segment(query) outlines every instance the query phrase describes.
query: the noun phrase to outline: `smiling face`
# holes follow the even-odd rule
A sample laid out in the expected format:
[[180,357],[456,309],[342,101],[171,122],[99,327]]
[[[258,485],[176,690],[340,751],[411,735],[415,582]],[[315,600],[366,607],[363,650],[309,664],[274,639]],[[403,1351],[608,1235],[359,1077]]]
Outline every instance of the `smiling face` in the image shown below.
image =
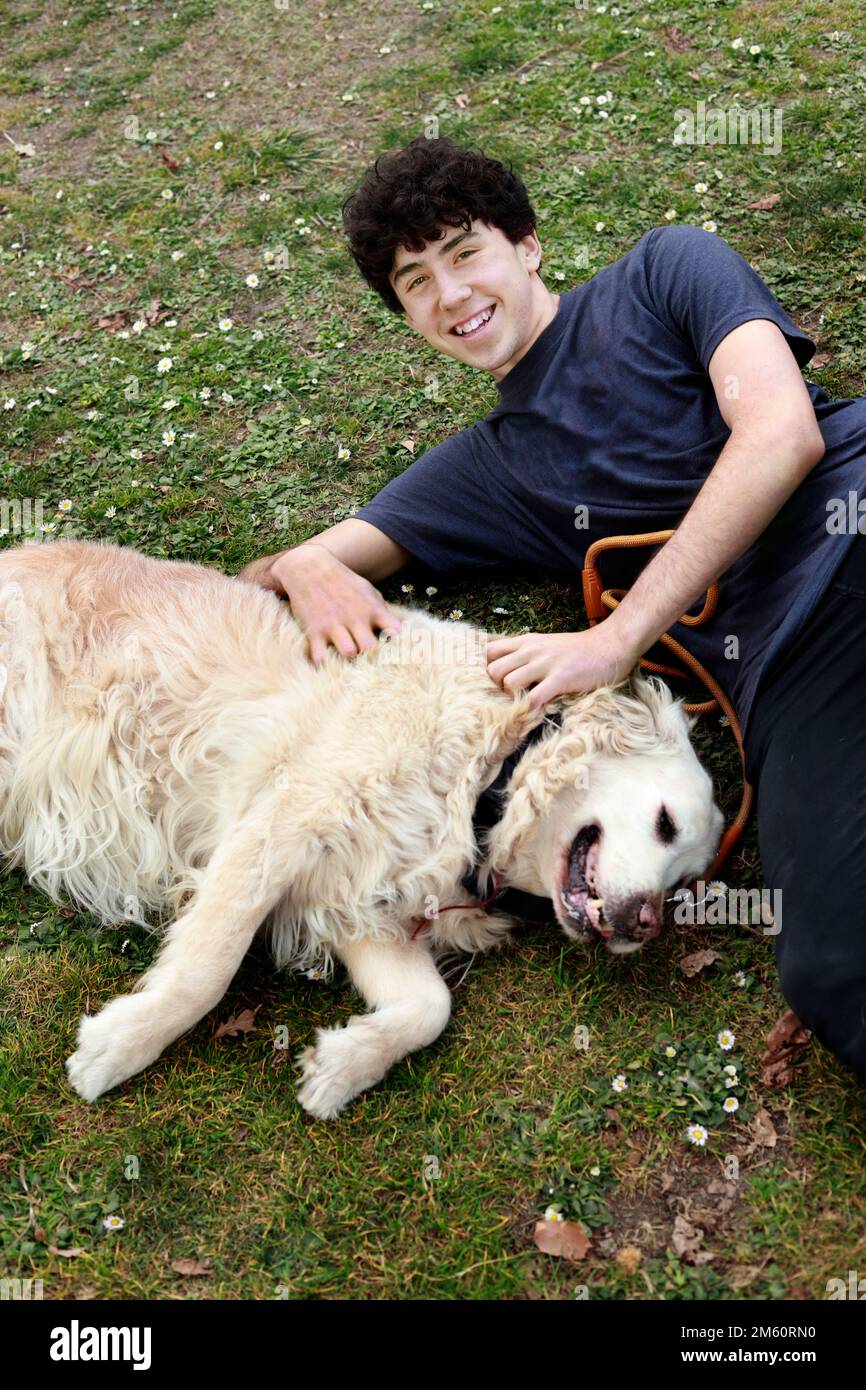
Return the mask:
[[[541,261],[541,246],[534,231],[513,245],[498,228],[473,218],[470,232],[460,227],[446,227],[437,241],[427,242],[421,252],[411,252],[404,246],[398,247],[389,279],[405,310],[407,322],[435,348],[460,361],[490,372],[499,382],[527,352],[556,314],[560,296],[550,294],[537,274]],[[468,330],[477,317],[484,320]]]

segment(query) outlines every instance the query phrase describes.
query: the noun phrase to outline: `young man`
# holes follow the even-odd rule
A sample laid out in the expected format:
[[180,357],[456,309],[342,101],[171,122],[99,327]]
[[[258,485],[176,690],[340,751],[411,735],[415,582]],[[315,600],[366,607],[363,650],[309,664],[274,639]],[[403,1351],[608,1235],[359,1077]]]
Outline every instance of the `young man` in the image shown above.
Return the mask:
[[[488,674],[510,692],[529,686],[538,707],[562,694],[620,681],[667,630],[711,671],[734,703],[743,733],[747,776],[757,791],[758,832],[765,883],[782,894],[775,941],[782,991],[803,1023],[866,1082],[866,927],[859,916],[866,889],[866,704],[866,546],[856,525],[866,470],[866,399],[832,401],[799,372],[815,351],[750,266],[719,237],[692,226],[652,228],[627,254],[576,288],[556,296],[543,284],[535,215],[522,182],[498,162],[443,140],[417,139],[394,155],[380,157],[343,208],[351,252],[366,281],[436,349],[493,375],[501,399],[487,416],[428,451],[350,518],[291,550],[253,562],[240,575],[287,596],[318,662],[329,643],[350,659],[400,622],[373,586],[415,558],[442,575],[519,566],[578,580],[585,550],[599,536],[677,528],[649,562],[640,550],[614,552],[603,568],[607,585],[633,587],[614,613],[586,632],[511,636],[487,644]],[[718,579],[721,597],[714,617],[698,629],[678,623]]]

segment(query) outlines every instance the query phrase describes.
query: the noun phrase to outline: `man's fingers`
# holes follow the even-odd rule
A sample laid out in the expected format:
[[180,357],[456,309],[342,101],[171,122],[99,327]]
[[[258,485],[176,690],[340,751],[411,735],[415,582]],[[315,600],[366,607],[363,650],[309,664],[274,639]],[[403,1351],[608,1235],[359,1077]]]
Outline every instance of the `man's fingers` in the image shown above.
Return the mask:
[[497,639],[486,644],[486,656],[488,663],[497,659],[513,651],[522,641],[522,637],[515,636]]

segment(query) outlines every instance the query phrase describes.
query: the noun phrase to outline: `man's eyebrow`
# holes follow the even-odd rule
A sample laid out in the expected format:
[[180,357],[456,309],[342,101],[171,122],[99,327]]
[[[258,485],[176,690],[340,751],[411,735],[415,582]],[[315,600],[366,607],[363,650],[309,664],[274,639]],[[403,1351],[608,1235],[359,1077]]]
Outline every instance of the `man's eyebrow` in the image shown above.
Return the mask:
[[[470,236],[477,235],[477,228],[462,232],[454,237],[438,250],[438,255],[443,256],[461,242]],[[414,261],[405,264],[394,276],[393,283],[396,287],[397,282],[406,274],[419,268],[423,268],[422,262]]]

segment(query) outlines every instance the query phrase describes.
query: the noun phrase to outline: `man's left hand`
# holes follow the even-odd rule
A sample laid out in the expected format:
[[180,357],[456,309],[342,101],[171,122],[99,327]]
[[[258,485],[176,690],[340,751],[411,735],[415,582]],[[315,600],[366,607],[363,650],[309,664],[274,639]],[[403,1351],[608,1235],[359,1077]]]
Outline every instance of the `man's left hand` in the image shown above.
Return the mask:
[[602,685],[615,685],[629,676],[641,654],[623,641],[621,631],[608,619],[580,633],[525,634],[499,638],[486,645],[487,672],[505,691],[514,694],[532,685],[531,708],[539,709],[562,694],[585,692]]

